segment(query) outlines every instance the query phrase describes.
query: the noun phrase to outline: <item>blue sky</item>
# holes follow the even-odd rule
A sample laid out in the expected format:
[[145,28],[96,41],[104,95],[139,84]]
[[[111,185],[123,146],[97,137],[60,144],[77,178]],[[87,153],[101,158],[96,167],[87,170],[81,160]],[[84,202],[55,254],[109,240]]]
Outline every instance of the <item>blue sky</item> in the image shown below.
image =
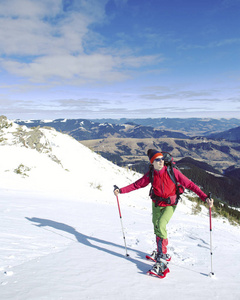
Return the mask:
[[196,117],[228,118],[235,117],[240,118],[240,0],[82,0],[0,0],[0,100],[1,114],[11,119],[99,118],[144,118],[177,117],[181,118]]

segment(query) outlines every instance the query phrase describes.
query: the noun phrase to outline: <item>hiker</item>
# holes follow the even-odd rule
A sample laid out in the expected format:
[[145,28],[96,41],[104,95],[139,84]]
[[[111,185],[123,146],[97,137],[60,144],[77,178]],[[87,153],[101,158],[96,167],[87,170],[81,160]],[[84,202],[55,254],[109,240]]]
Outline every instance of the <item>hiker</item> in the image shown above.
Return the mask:
[[145,257],[152,260],[156,263],[151,271],[156,274],[156,276],[163,274],[167,268],[167,263],[171,258],[169,254],[167,254],[167,248],[168,242],[166,226],[170,220],[176,208],[179,197],[180,194],[184,192],[184,188],[187,188],[195,193],[205,202],[211,207],[213,206],[213,200],[208,198],[206,194],[195,184],[185,176],[176,168],[171,168],[172,174],[170,172],[166,164],[166,155],[154,149],[149,149],[147,153],[152,168],[137,181],[125,187],[119,188],[116,186],[114,190],[115,195],[127,193],[145,187],[150,183],[152,183],[152,187],[150,191],[150,196],[152,200],[152,220],[156,237],[157,251],[153,251],[153,254]]

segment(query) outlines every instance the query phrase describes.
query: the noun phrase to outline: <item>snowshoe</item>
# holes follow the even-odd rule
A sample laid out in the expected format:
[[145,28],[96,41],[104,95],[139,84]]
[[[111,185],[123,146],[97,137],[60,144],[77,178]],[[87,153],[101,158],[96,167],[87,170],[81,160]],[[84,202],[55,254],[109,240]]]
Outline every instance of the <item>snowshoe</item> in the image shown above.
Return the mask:
[[[151,260],[155,262],[157,261],[157,256],[158,252],[155,250],[154,250],[151,255],[146,255],[146,259]],[[161,258],[168,262],[171,261],[171,256],[168,254],[162,254]]]
[[156,277],[161,278],[161,279],[166,277],[167,273],[171,272],[170,271],[166,264],[161,261],[160,262],[156,262],[153,266],[152,269],[147,272],[147,275],[155,276]]

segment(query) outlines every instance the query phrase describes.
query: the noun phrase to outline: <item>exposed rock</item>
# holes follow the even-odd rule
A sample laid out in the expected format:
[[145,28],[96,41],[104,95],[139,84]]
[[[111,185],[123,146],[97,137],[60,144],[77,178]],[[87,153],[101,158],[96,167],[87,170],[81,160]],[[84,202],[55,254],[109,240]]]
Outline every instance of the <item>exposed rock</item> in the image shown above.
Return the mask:
[[0,129],[5,128],[11,127],[13,123],[8,120],[7,117],[2,115],[1,117],[0,115]]
[[[50,143],[44,134],[44,131],[39,126],[34,128],[27,128],[26,126],[22,126],[18,125],[13,122],[9,121],[6,116],[0,116],[0,132],[1,130],[0,139],[0,143],[11,145],[11,144],[23,146],[27,148],[35,149],[37,151],[41,153],[47,153],[50,158],[56,163],[61,164],[60,160],[56,156],[52,154],[52,149]],[[8,127],[12,127],[10,132],[3,129],[10,128]],[[48,130],[56,130],[52,128],[48,128]]]

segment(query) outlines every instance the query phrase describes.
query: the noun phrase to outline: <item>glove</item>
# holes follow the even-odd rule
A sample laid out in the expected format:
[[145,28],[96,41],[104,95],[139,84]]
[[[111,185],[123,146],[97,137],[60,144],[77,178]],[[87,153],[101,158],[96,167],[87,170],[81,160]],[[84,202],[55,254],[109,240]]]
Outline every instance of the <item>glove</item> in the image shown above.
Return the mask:
[[114,185],[114,194],[117,196],[120,192],[121,194],[120,188],[116,185]]

